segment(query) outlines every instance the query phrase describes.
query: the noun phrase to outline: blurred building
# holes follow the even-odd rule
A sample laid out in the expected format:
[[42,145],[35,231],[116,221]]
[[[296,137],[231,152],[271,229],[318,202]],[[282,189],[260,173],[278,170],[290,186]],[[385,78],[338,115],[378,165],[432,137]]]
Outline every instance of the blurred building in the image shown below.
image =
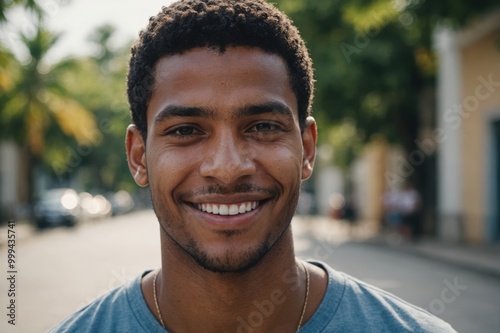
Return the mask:
[[435,35],[435,47],[438,60],[437,121],[439,136],[436,140],[438,144],[438,234],[445,240],[473,243],[486,243],[500,240],[500,49],[500,9],[490,13],[474,23],[458,31],[443,27],[437,29]]
[[[443,241],[461,242],[473,244],[499,242],[500,238],[500,7],[458,31],[445,27],[436,28],[434,40],[437,63],[437,92],[431,90],[422,96],[420,108],[421,131],[414,151],[406,152],[399,147],[388,145],[382,141],[375,141],[365,147],[363,154],[357,158],[351,170],[347,173],[321,162],[321,150],[315,185],[320,214],[328,214],[328,197],[335,193],[345,193],[347,178],[353,183],[352,191],[359,211],[358,216],[363,220],[383,222],[382,197],[386,191],[401,189],[414,175],[416,168],[423,172],[424,178],[417,185],[423,200],[422,225],[424,232],[434,234]],[[437,103],[434,115],[434,103]]]
[[[356,158],[350,170],[346,171],[331,165],[331,155],[336,152],[328,152],[327,156],[323,156],[324,147],[320,147],[318,154],[318,159],[315,171],[315,190],[318,214],[331,215],[333,207],[331,201],[332,197],[342,194],[345,203],[349,202],[356,211],[357,218],[366,222],[380,223],[383,219],[382,199],[387,187],[386,181],[388,174],[396,174],[398,166],[398,162],[403,156],[401,149],[389,146],[384,140],[374,140],[364,148],[363,153]],[[400,188],[404,183],[402,176],[400,181],[396,181],[394,186]]]

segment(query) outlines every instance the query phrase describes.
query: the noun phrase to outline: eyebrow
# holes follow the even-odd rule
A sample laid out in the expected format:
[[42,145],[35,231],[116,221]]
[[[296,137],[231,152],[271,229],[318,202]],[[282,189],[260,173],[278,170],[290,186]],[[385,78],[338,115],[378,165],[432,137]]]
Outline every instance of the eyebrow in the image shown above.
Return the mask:
[[[252,116],[269,113],[284,115],[293,120],[293,113],[290,108],[283,103],[276,101],[271,101],[258,104],[254,104],[246,105],[236,110],[232,116],[233,119],[243,117]],[[218,118],[215,110],[202,107],[188,107],[176,105],[169,105],[160,111],[155,118],[155,123],[159,123],[166,119],[174,117],[196,117],[214,119]]]
[[215,119],[215,111],[206,108],[196,107],[187,107],[175,105],[169,105],[163,109],[156,115],[155,119],[155,123],[158,123],[166,119],[176,117],[195,117],[210,118]]
[[270,113],[278,114],[286,116],[289,118],[293,119],[293,114],[289,107],[282,103],[277,101],[273,101],[269,102],[264,102],[266,103],[248,105],[241,108],[236,111],[233,117],[237,118],[241,117],[257,115],[261,114]]

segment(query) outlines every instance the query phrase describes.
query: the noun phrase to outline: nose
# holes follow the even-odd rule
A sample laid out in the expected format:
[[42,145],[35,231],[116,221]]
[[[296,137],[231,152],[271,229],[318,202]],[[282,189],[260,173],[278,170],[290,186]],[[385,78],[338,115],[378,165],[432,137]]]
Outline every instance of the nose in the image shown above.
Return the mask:
[[249,145],[243,138],[239,138],[237,133],[233,133],[233,129],[229,129],[216,135],[210,141],[210,145],[208,145],[204,155],[203,161],[200,167],[200,176],[213,178],[224,184],[228,185],[233,183],[242,177],[251,175],[255,173],[256,167],[251,155]]

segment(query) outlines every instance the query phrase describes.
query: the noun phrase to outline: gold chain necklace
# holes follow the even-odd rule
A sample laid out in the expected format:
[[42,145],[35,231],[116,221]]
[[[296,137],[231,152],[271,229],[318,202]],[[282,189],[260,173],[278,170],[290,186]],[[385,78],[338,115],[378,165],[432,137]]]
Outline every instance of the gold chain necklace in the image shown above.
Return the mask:
[[160,320],[160,322],[163,328],[166,330],[165,324],[164,324],[160,310],[159,305],[157,298],[156,283],[157,278],[158,274],[160,271],[160,269],[156,271],[153,278],[153,288],[154,300],[158,316]]
[[302,325],[303,319],[306,311],[308,300],[310,283],[310,279],[309,272],[307,268],[303,262],[302,261],[302,266],[303,266],[306,273],[306,293],[304,302],[300,319],[297,329],[297,332],[299,332],[300,328]]
[[[297,333],[299,330],[302,325],[303,320],[306,310],[308,301],[310,282],[310,277],[309,272],[307,268],[303,262],[302,265],[303,266],[306,273],[306,291],[304,303],[302,309],[301,315],[297,329]],[[162,318],[162,316],[157,298],[156,283],[157,277],[159,273],[160,270],[157,270],[154,275],[153,280],[153,288],[154,300],[158,316],[160,320],[162,326],[166,331],[166,327]]]

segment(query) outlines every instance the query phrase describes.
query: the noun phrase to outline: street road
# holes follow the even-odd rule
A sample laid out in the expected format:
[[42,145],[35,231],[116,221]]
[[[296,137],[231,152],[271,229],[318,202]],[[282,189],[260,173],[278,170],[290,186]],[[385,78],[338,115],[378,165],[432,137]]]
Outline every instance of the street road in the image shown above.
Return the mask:
[[[7,270],[6,233],[1,234],[0,260],[4,278],[0,278],[0,307],[2,311],[0,323],[0,332],[43,332],[80,307],[106,292],[132,279],[144,270],[158,267],[160,263],[159,230],[153,211],[143,211],[102,221],[88,222],[73,229],[59,228],[25,236],[17,234],[16,253],[16,326],[9,325],[7,314],[9,284]],[[325,261],[337,269],[389,291],[408,301],[424,308],[451,323],[458,332],[500,333],[500,281],[491,277],[386,248],[365,244],[359,241],[350,241],[346,227],[325,219],[311,220],[296,218],[293,223],[296,236],[296,251],[299,257]]]

